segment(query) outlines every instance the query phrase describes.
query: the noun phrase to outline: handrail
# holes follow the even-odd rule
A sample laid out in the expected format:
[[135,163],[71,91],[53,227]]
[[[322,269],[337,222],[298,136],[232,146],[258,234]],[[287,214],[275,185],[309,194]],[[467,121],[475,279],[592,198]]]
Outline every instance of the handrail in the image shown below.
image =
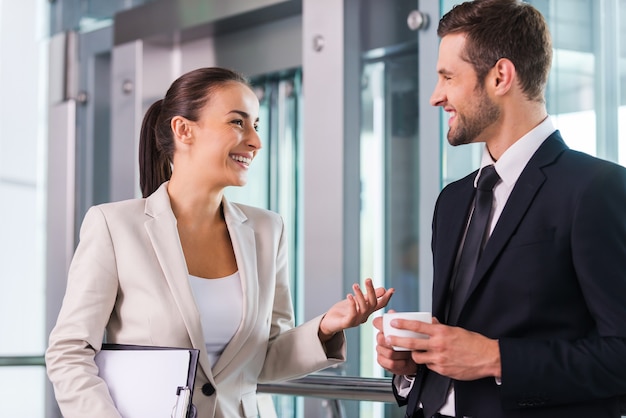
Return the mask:
[[43,356],[0,356],[0,367],[7,366],[45,366],[45,361]]
[[382,402],[392,403],[396,403],[391,387],[391,378],[375,378],[357,377],[333,375],[312,374],[305,377],[284,382],[258,384],[257,392],[276,394],[299,396],[315,397],[327,399],[339,399]]
[[[283,382],[258,384],[258,392],[271,394],[314,397],[328,399],[338,399],[395,403],[395,399],[391,389],[391,378],[373,378],[318,374],[312,374],[301,378]],[[45,366],[44,356],[22,356],[16,357],[0,356],[0,367],[7,366]]]

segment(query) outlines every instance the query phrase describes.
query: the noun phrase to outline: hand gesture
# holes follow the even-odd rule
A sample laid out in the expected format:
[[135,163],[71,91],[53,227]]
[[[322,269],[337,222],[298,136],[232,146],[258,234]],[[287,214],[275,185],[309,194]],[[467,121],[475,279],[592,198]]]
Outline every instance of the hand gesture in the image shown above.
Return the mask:
[[321,341],[324,342],[331,338],[334,334],[348,328],[357,326],[367,321],[370,315],[374,312],[386,306],[395,290],[381,287],[374,289],[372,280],[368,278],[366,281],[366,290],[364,294],[358,284],[354,283],[352,287],[355,294],[348,294],[346,298],[335,304],[328,310],[320,323],[319,334]]

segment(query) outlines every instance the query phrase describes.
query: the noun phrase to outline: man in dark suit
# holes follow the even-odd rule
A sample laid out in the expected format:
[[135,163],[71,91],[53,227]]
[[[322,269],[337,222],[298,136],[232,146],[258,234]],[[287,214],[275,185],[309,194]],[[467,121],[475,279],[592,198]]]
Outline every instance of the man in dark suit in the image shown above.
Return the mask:
[[[620,417],[619,396],[626,393],[626,168],[568,149],[546,111],[544,93],[552,57],[552,44],[545,20],[533,6],[514,0],[478,0],[458,5],[442,18],[437,29],[441,40],[437,67],[439,78],[430,102],[449,113],[448,141],[453,145],[485,142],[481,169],[444,188],[438,199],[434,215],[432,245],[434,261],[433,324],[397,319],[394,326],[427,334],[430,339],[417,339],[377,336],[377,360],[382,367],[394,374],[394,391],[400,405],[407,404],[406,417],[447,416],[481,418],[577,418]],[[475,239],[472,223],[482,211],[477,194],[490,193],[484,235]],[[482,174],[495,171],[496,175],[485,193],[481,187]],[[411,352],[392,351],[392,345],[409,347]],[[474,249],[474,264],[465,262]],[[375,319],[374,326],[381,331],[381,318]]]

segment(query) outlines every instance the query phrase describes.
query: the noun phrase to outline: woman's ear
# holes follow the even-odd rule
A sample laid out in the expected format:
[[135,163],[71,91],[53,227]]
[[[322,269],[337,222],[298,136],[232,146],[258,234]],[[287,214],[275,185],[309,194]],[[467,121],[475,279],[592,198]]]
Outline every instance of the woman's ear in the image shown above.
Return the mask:
[[191,140],[192,136],[191,122],[187,119],[181,116],[174,116],[171,121],[171,128],[173,132],[175,140],[181,142],[185,144],[189,144]]

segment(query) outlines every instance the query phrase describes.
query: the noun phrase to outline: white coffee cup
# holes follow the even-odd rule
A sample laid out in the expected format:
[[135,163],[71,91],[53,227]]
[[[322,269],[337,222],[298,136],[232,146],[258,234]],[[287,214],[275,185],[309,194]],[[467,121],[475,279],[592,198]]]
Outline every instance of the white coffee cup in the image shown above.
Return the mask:
[[[428,339],[427,335],[408,330],[395,328],[391,326],[390,322],[394,319],[403,319],[420,321],[430,323],[432,323],[432,316],[431,312],[394,312],[383,314],[383,332],[385,336],[394,336],[411,338]],[[411,349],[397,346],[393,346],[394,351],[411,351]]]

